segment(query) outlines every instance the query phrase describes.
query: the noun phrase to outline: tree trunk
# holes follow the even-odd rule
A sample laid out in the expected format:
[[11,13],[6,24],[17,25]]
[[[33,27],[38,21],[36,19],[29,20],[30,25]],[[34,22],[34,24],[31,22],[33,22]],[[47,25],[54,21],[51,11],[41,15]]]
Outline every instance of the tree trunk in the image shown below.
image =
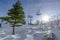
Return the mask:
[[15,34],[15,26],[13,26],[12,36],[13,35]]
[[16,19],[15,20],[15,21],[13,25],[13,30],[12,35],[16,34],[15,33],[15,29]]

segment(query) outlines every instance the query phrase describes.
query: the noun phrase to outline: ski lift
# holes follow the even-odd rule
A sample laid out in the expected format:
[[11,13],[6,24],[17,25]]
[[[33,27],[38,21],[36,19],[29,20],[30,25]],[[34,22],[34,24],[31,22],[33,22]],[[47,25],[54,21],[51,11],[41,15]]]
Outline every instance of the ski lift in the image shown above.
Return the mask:
[[34,16],[28,15],[29,18],[32,18]]
[[28,25],[32,25],[31,20],[32,22],[32,17],[34,16],[29,15],[28,16],[30,19],[30,23],[28,23]]
[[36,15],[38,16],[41,15],[40,10],[39,8]]

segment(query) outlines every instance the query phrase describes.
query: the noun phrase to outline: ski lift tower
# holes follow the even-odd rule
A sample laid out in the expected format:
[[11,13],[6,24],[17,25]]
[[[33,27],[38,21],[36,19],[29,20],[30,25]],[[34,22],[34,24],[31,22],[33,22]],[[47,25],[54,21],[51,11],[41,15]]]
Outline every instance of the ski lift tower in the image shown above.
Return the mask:
[[29,14],[28,17],[30,21],[28,24],[29,26],[30,24],[30,28],[32,24],[32,20],[33,16]]
[[[37,16],[41,16],[40,10],[39,8],[36,14]],[[36,24],[40,26],[41,21],[37,20],[38,23]]]

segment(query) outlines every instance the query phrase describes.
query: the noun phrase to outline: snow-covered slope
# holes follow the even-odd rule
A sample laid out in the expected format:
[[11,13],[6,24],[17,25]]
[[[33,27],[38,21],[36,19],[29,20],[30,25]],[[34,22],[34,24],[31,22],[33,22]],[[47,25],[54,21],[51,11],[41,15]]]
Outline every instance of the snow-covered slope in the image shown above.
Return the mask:
[[58,28],[54,29],[50,32],[53,33],[54,33],[56,37],[56,40],[60,40],[60,29]]
[[27,27],[18,27],[15,29],[16,33],[15,35],[12,35],[12,28],[10,27],[4,27],[0,28],[0,40],[42,40],[42,37],[47,33],[42,30],[40,30],[36,27],[31,27],[33,28]]
[[15,31],[16,35],[12,35],[12,28],[10,27],[4,27],[0,28],[0,40],[42,40],[45,35],[47,34],[51,35],[49,34],[54,33],[56,36],[57,40],[60,40],[60,29],[57,28],[50,31],[49,29],[49,31],[45,30],[41,29],[43,28],[36,27],[32,26],[34,27],[30,27],[26,25],[27,26],[20,27],[16,27]]

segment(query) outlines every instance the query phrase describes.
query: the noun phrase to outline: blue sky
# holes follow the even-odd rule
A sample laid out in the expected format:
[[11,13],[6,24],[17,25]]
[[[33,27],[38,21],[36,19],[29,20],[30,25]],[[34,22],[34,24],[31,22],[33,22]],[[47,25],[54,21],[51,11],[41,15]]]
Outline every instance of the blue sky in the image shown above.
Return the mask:
[[[60,0],[20,0],[24,9],[24,11],[26,15],[26,18],[30,13],[32,15],[34,20],[36,20],[37,19],[36,14],[38,11],[38,9],[40,9],[39,13],[40,12],[43,14],[55,15],[58,16],[56,15],[60,13]],[[17,0],[0,0],[0,16],[6,16],[8,11],[8,8],[9,10],[12,6],[16,1]]]

